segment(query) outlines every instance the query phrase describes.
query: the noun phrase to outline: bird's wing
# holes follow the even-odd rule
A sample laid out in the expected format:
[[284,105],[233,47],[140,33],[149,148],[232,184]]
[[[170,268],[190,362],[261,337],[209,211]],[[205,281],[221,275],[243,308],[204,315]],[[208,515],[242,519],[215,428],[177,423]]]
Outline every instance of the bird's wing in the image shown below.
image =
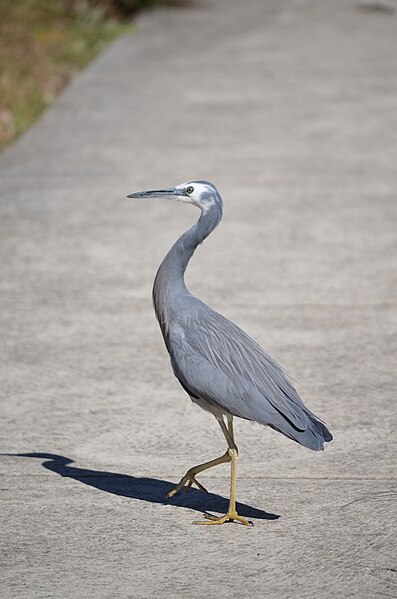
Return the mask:
[[314,427],[327,440],[323,429],[328,432],[324,426],[305,406],[282,368],[254,341],[242,330],[229,320],[209,308],[197,299],[184,324],[175,328],[171,333],[172,339],[170,355],[175,374],[185,388],[192,394],[237,416],[269,425],[304,445],[311,446],[315,442],[309,433],[307,442],[303,436]]

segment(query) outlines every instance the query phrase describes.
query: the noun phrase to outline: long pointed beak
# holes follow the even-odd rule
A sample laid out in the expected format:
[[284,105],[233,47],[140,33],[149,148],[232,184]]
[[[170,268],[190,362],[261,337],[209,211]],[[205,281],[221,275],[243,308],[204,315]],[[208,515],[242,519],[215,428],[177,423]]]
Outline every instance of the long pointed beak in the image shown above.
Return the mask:
[[128,198],[147,198],[151,197],[164,198],[169,198],[173,199],[176,196],[183,196],[182,189],[170,188],[168,189],[152,190],[137,192],[127,195]]

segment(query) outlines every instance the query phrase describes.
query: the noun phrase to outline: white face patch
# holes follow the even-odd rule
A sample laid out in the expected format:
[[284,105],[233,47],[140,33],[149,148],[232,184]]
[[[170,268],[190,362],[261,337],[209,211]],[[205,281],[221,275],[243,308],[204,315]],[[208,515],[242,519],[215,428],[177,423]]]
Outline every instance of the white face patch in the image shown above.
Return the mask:
[[178,185],[175,189],[181,189],[188,194],[180,198],[181,200],[192,203],[201,208],[201,210],[206,211],[211,206],[215,204],[214,194],[217,192],[211,184],[200,182],[191,181]]

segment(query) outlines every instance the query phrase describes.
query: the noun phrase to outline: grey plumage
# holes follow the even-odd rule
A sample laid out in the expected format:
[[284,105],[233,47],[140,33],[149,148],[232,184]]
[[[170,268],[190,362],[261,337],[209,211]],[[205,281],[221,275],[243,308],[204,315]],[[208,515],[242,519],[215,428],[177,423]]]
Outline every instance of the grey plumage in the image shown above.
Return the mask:
[[232,322],[213,310],[189,292],[183,279],[186,267],[196,248],[213,230],[221,220],[223,207],[221,196],[211,183],[204,181],[196,181],[183,184],[171,189],[135,193],[128,197],[164,197],[192,203],[201,208],[201,215],[197,222],[177,240],[165,257],[158,270],[153,287],[153,300],[156,313],[175,375],[192,400],[218,418],[235,416],[260,423],[269,426],[302,445],[313,450],[323,449],[325,442],[332,440],[332,436],[323,422],[319,419],[305,406],[282,367],[242,330]]
[[[208,410],[217,413],[229,414],[269,426],[304,446],[314,450],[323,449],[323,441],[331,441],[332,437],[323,423],[305,406],[282,368],[245,333],[229,320],[208,308],[205,304],[192,297],[186,303],[189,313],[181,314],[177,327],[172,327],[166,342],[171,358],[174,373],[193,400],[204,400],[208,405]],[[198,401],[199,405],[203,407],[203,401]]]

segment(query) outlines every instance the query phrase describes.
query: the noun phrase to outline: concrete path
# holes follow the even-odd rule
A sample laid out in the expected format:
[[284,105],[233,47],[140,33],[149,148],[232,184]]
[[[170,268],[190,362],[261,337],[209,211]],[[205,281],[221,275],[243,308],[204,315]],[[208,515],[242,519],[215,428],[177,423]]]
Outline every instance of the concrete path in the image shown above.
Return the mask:
[[[397,203],[397,12],[351,0],[205,0],[185,9],[156,11],[140,21],[137,33],[116,42],[87,69],[35,126],[0,158],[2,440],[2,455],[1,593],[2,599],[81,598],[355,598],[396,597],[396,497]],[[191,290],[250,333],[294,375],[305,402],[328,423],[336,438],[324,453],[313,453],[256,424],[238,421],[240,513],[255,521],[252,530],[237,525],[209,528],[191,526],[204,510],[223,512],[227,506],[229,467],[213,469],[199,479],[212,491],[208,497],[194,490],[166,502],[165,494],[190,466],[224,452],[224,441],[214,419],[191,404],[173,377],[151,306],[151,285],[158,263],[174,240],[199,214],[190,206],[158,202],[138,203],[124,197],[134,190],[175,184],[193,178],[213,180],[225,197],[224,223],[194,256],[187,278]]]

